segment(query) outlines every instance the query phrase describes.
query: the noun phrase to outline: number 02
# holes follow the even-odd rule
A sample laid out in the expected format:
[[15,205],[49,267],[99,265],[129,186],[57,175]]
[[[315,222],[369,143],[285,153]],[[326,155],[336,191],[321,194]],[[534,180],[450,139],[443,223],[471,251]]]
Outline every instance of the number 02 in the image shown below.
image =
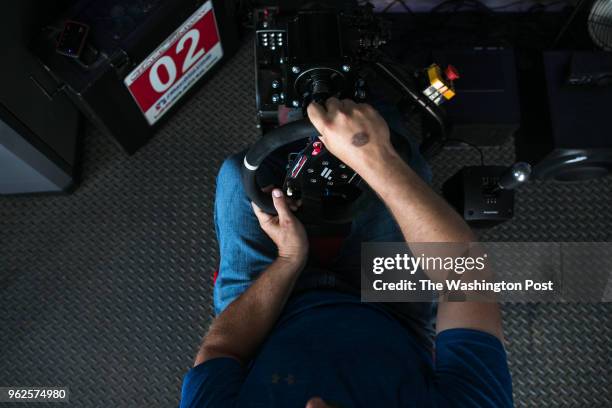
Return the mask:
[[[176,79],[177,75],[176,65],[174,59],[169,56],[164,56],[154,63],[149,73],[149,80],[151,85],[156,92],[162,93],[172,86]],[[180,38],[175,48],[175,53],[178,54],[182,52],[187,42],[190,41],[189,47],[182,67],[182,73],[185,73],[205,52],[204,48],[197,49],[200,36],[198,29],[191,29]],[[159,68],[163,65],[168,75],[168,79],[162,83],[159,74]]]
[[176,48],[176,54],[180,53],[183,49],[187,40],[191,40],[190,46],[183,64],[182,71],[183,73],[187,71],[204,53],[204,48],[200,48],[196,53],[196,49],[199,42],[200,32],[196,29],[192,29],[185,34],[178,42]]

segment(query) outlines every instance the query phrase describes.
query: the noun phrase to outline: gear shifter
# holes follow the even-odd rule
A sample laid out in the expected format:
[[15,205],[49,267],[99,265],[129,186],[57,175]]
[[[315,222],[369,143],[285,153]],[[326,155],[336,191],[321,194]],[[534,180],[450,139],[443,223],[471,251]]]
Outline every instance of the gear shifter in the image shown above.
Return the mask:
[[532,171],[531,167],[528,163],[524,162],[517,162],[510,167],[507,172],[502,175],[499,179],[495,188],[495,191],[504,190],[513,190],[525,183],[529,180]]
[[531,166],[524,162],[517,162],[510,167],[500,166],[473,166],[465,167],[443,184],[443,190],[444,196],[449,202],[463,217],[470,224],[477,227],[488,227],[512,219],[514,212],[514,190],[528,181],[531,173]]

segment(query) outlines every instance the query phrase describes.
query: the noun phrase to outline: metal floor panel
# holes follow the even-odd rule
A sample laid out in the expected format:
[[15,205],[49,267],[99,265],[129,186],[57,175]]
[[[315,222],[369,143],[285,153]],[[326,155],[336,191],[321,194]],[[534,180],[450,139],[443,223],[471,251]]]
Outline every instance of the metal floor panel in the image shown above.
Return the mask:
[[[85,139],[82,185],[72,196],[0,197],[0,386],[49,385],[70,387],[72,407],[167,407],[177,404],[183,374],[190,366],[195,350],[212,314],[211,274],[217,263],[217,250],[212,217],[215,174],[224,157],[247,146],[256,139],[251,43],[246,43],[238,54],[182,108],[147,146],[129,158],[108,138],[92,128]],[[525,407],[611,407],[612,304],[567,304],[563,305],[505,305],[504,314],[510,362],[514,378],[516,406]],[[519,192],[515,220],[482,233],[483,240],[538,241],[556,240],[609,241],[612,228],[612,179],[567,185],[533,183]],[[466,164],[476,163],[478,156],[464,149],[444,151],[433,163],[436,184]],[[512,145],[484,149],[487,161],[512,162]]]

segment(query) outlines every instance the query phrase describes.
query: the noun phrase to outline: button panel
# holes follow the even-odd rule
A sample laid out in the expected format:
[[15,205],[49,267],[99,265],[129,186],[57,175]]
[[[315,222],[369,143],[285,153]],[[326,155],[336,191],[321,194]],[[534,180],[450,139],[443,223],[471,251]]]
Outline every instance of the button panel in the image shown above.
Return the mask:
[[285,40],[285,33],[282,31],[261,31],[258,33],[259,39],[259,44],[263,47],[273,51],[279,49],[283,47]]

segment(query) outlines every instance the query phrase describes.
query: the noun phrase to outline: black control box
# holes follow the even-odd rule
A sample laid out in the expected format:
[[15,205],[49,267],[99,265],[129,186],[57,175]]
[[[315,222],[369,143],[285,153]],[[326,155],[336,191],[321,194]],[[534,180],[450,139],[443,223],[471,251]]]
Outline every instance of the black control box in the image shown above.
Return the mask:
[[462,169],[443,184],[443,193],[448,202],[455,208],[470,225],[477,227],[489,227],[511,219],[514,213],[514,190],[508,190],[497,188],[501,177],[508,172],[508,167],[502,166],[469,166]]
[[367,8],[359,7],[344,11],[330,8],[316,9],[303,9],[284,14],[276,7],[267,7],[254,10],[254,15],[256,34],[255,61],[258,117],[264,133],[278,125],[279,108],[284,107],[298,111],[302,110],[312,101],[324,100],[331,96],[362,101],[366,98],[365,81],[360,75],[361,62],[367,59],[369,52],[378,48],[385,40],[380,20]]
[[481,146],[496,145],[502,144],[514,135],[520,124],[521,120],[515,56],[514,50],[501,47],[472,47],[472,48],[437,50],[432,51],[433,60],[443,65],[452,64],[457,68],[461,76],[455,85],[458,97],[446,108],[448,118],[452,125],[452,130],[449,137],[464,140]]
[[173,1],[153,0],[145,2],[121,1],[76,0],[70,8],[55,18],[33,43],[33,51],[56,82],[46,90],[50,94],[65,93],[89,120],[94,125],[113,137],[127,153],[132,154],[149,140],[176,108],[182,103],[236,51],[238,44],[237,18],[229,2],[218,0],[177,0]]

